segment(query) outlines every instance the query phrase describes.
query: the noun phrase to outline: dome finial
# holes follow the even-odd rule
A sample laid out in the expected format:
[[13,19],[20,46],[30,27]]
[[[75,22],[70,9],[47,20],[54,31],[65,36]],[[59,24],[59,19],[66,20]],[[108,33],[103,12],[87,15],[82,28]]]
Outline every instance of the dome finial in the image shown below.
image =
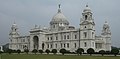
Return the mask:
[[61,4],[59,4],[59,9],[61,6]]
[[59,3],[58,8],[59,6],[58,13],[61,13],[61,8],[60,10],[61,4],[60,5]]

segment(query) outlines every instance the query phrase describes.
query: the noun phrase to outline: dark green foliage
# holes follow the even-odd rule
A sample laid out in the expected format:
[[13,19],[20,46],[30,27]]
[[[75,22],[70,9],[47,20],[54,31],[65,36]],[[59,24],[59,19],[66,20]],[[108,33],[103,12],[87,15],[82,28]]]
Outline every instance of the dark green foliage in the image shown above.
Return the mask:
[[58,53],[57,52],[56,48],[55,50],[54,48],[51,52],[54,54]]
[[48,49],[47,48],[45,52],[48,54],[50,53],[50,50]]
[[20,54],[21,52],[20,48],[19,50],[18,48],[17,53]]
[[105,53],[105,51],[104,50],[100,50],[99,52],[103,57]]
[[0,51],[0,55],[1,54],[4,52]]
[[43,52],[43,50],[38,50],[40,51],[38,52],[42,54]]
[[29,50],[27,49],[25,49],[24,52],[28,54]]
[[90,56],[94,53],[95,53],[94,49],[93,48],[89,48],[87,51],[88,54],[90,54]]
[[36,49],[35,49],[31,52],[35,54],[39,51]]
[[60,49],[60,54],[61,52],[63,56],[66,52],[66,49]]
[[80,54],[81,55],[84,51],[84,49],[80,48],[79,47],[76,51],[78,55]]
[[115,48],[111,50],[111,53],[115,55],[113,56],[117,56],[118,52],[119,54],[119,49]]
[[7,52],[7,53],[11,54],[12,53],[12,49],[8,49]]

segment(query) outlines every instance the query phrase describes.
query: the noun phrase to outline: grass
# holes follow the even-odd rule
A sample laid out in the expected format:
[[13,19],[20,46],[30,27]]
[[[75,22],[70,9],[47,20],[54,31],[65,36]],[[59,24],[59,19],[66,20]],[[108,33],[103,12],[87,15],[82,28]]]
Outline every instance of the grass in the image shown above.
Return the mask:
[[[19,54],[21,55],[17,54],[10,54],[12,55],[7,54],[3,54],[2,57],[2,59],[120,59],[120,57],[118,55],[117,57],[111,56],[102,56],[104,57],[100,56],[85,56],[71,55],[63,55],[65,56],[61,55],[46,55],[36,54],[38,55],[30,54],[26,55],[28,54]],[[0,54],[0,56],[1,56],[1,55]],[[0,57],[0,59],[1,59],[1,58]]]

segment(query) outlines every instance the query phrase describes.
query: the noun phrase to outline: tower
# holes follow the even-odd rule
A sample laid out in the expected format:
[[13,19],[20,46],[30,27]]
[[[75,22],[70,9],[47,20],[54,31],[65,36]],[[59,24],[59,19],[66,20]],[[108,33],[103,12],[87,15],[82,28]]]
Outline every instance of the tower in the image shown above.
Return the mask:
[[105,43],[104,44],[105,47],[104,47],[106,51],[111,51],[111,34],[110,27],[107,21],[106,20],[103,26],[102,33],[101,34]]
[[17,29],[17,25],[14,21],[14,23],[11,28],[11,30],[9,34],[10,43],[9,48],[10,49],[16,49],[16,47],[15,43],[17,43],[17,37],[19,37],[18,28]]
[[80,21],[80,44],[81,42],[80,46],[82,49],[83,47],[85,51],[90,48],[96,49],[95,48],[95,25],[94,21],[92,17],[92,13],[90,8],[89,8],[87,4],[86,7],[83,11],[81,20]]

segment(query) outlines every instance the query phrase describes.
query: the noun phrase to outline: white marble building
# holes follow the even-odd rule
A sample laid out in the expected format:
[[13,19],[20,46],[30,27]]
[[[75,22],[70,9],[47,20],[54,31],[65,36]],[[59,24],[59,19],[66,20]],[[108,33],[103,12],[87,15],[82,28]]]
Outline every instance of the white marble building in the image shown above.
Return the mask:
[[30,33],[30,34],[26,36],[22,36],[19,34],[17,24],[15,23],[12,25],[11,30],[9,36],[11,37],[9,37],[10,39],[9,48],[15,50],[19,49],[23,51],[25,50],[23,49],[29,49],[31,51],[34,49],[38,49],[38,50],[42,49],[44,50],[48,49],[50,50],[55,49],[60,50],[61,48],[65,48],[65,49],[70,51],[73,52],[79,48],[83,48],[85,51],[85,53],[88,48],[93,48],[97,53],[100,50],[110,51],[111,49],[111,36],[110,27],[107,22],[106,20],[103,26],[102,31],[100,36],[97,36],[95,30],[95,23],[93,18],[91,9],[90,9],[87,4],[84,10],[83,10],[81,19],[80,20],[80,27],[76,29],[74,26],[70,26],[68,21],[67,19],[62,12],[60,8],[60,4],[59,7],[58,11],[53,17],[49,24],[51,25],[47,28],[46,27],[42,28],[41,28],[36,25],[35,28],[34,28],[29,31]]

